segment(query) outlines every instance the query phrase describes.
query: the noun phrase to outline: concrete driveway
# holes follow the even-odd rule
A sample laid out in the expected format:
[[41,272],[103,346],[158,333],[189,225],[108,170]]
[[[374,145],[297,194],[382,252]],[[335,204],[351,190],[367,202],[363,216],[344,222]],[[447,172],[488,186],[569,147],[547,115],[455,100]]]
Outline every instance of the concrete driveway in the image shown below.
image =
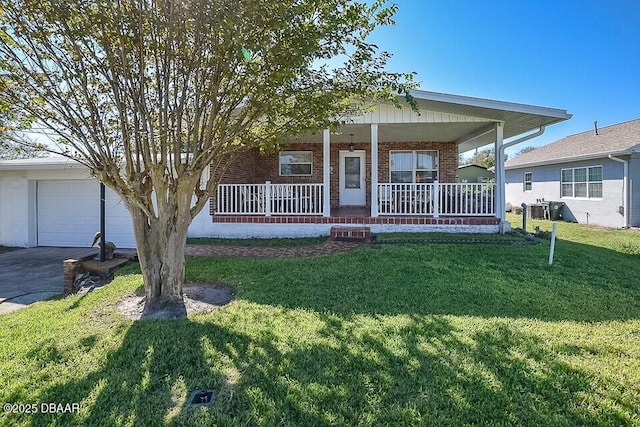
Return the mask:
[[45,299],[63,292],[63,263],[64,259],[77,258],[91,254],[97,254],[98,248],[74,248],[40,247],[36,248],[21,249],[0,254],[0,314],[12,311],[37,301]]

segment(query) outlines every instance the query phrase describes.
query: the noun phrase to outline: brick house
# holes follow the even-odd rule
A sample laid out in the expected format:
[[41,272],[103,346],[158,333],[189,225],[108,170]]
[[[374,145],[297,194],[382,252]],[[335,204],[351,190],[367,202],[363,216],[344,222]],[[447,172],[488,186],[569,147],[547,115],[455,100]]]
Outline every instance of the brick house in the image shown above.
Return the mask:
[[289,230],[316,229],[305,224],[357,224],[370,225],[379,230],[411,229],[415,230],[474,231],[495,232],[502,228],[505,213],[495,207],[504,205],[504,180],[493,183],[458,183],[458,153],[493,143],[496,149],[526,140],[529,136],[505,143],[506,139],[536,131],[532,136],[540,135],[546,126],[568,119],[572,116],[563,110],[423,91],[413,91],[420,111],[414,111],[407,106],[400,109],[385,103],[374,105],[370,112],[358,117],[347,117],[336,134],[327,130],[313,134],[301,135],[283,145],[283,151],[264,155],[255,150],[248,153],[231,165],[212,199],[209,212],[214,223],[244,224],[245,229],[252,228],[252,224],[289,224]]
[[[569,119],[571,115],[564,110],[424,91],[412,91],[420,111],[383,103],[373,105],[366,114],[345,118],[337,133],[328,130],[300,135],[289,141],[282,141],[282,152],[264,155],[252,150],[230,164],[211,200],[210,206],[194,218],[189,230],[189,237],[291,237],[328,235],[331,227],[353,225],[367,227],[372,232],[407,231],[498,232],[509,226],[504,217],[504,163],[498,155],[495,183],[457,183],[458,154],[492,143],[497,153],[503,153],[504,148],[541,134],[546,126]],[[0,161],[0,245],[19,246],[86,246],[99,228],[98,184],[87,169],[71,159],[53,158]],[[135,246],[130,218],[124,204],[115,193],[107,190],[107,237],[119,247]]]

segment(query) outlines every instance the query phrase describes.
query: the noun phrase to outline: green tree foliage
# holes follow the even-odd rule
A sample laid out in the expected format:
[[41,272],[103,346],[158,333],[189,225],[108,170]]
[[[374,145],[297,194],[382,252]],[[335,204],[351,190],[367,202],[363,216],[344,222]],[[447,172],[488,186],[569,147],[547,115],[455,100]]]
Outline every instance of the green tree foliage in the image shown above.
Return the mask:
[[[366,40],[376,26],[392,24],[396,6],[389,6],[382,0],[372,2],[341,0],[176,0],[0,0],[0,73],[10,81],[3,96],[12,105],[33,117],[37,124],[55,138],[60,154],[70,152],[103,182],[124,198],[133,220],[148,302],[180,298],[184,278],[183,253],[188,224],[206,204],[220,177],[232,159],[253,146],[271,150],[288,135],[339,125],[343,111],[362,108],[364,101],[379,97],[394,100],[411,85],[412,74],[386,72],[385,65],[389,55]],[[201,183],[202,172],[211,164],[209,182]]]
[[[472,157],[466,160],[465,164],[474,164],[482,166],[488,168],[495,166],[495,149],[486,149],[484,150],[480,150],[475,152]],[[505,153],[504,160],[506,161],[508,156]]]
[[0,75],[0,160],[39,157],[45,155],[44,147],[40,144],[23,140],[17,140],[15,133],[29,126],[29,121],[19,115],[17,111],[11,107],[9,103],[3,98],[6,86],[4,79]]
[[25,144],[17,144],[5,139],[0,134],[0,160],[31,158],[44,156],[46,152],[43,147],[36,144],[31,145]]

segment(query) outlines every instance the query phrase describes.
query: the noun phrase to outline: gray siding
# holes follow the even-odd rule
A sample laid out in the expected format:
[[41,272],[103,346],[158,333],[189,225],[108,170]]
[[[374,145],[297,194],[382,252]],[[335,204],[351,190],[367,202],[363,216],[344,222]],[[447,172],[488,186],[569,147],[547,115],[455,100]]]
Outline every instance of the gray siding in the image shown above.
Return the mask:
[[[565,203],[563,214],[565,220],[583,223],[595,224],[610,227],[622,227],[624,221],[623,216],[618,210],[622,204],[623,192],[623,164],[606,158],[593,160],[532,167],[525,167],[506,171],[506,201],[514,205],[535,203],[537,199],[543,199],[547,201],[560,201]],[[560,172],[562,168],[570,168],[599,165],[603,166],[603,199],[581,199],[561,197]],[[532,172],[532,191],[523,192],[523,172]],[[640,205],[640,198],[635,198],[639,203]],[[636,183],[640,180],[638,175]],[[634,159],[639,163],[640,159]],[[638,209],[634,205],[632,209]],[[632,168],[630,164],[630,172]]]
[[630,156],[629,167],[629,185],[631,190],[630,213],[630,225],[634,227],[640,227],[640,153],[635,153]]

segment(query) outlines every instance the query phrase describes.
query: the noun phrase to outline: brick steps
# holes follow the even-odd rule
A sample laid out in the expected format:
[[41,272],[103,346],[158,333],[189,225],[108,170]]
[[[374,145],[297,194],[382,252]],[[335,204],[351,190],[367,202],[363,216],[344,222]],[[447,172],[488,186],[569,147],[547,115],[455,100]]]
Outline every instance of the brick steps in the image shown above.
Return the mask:
[[363,242],[370,241],[371,237],[371,231],[369,227],[357,227],[337,226],[333,226],[330,231],[330,240],[335,241],[346,241]]

